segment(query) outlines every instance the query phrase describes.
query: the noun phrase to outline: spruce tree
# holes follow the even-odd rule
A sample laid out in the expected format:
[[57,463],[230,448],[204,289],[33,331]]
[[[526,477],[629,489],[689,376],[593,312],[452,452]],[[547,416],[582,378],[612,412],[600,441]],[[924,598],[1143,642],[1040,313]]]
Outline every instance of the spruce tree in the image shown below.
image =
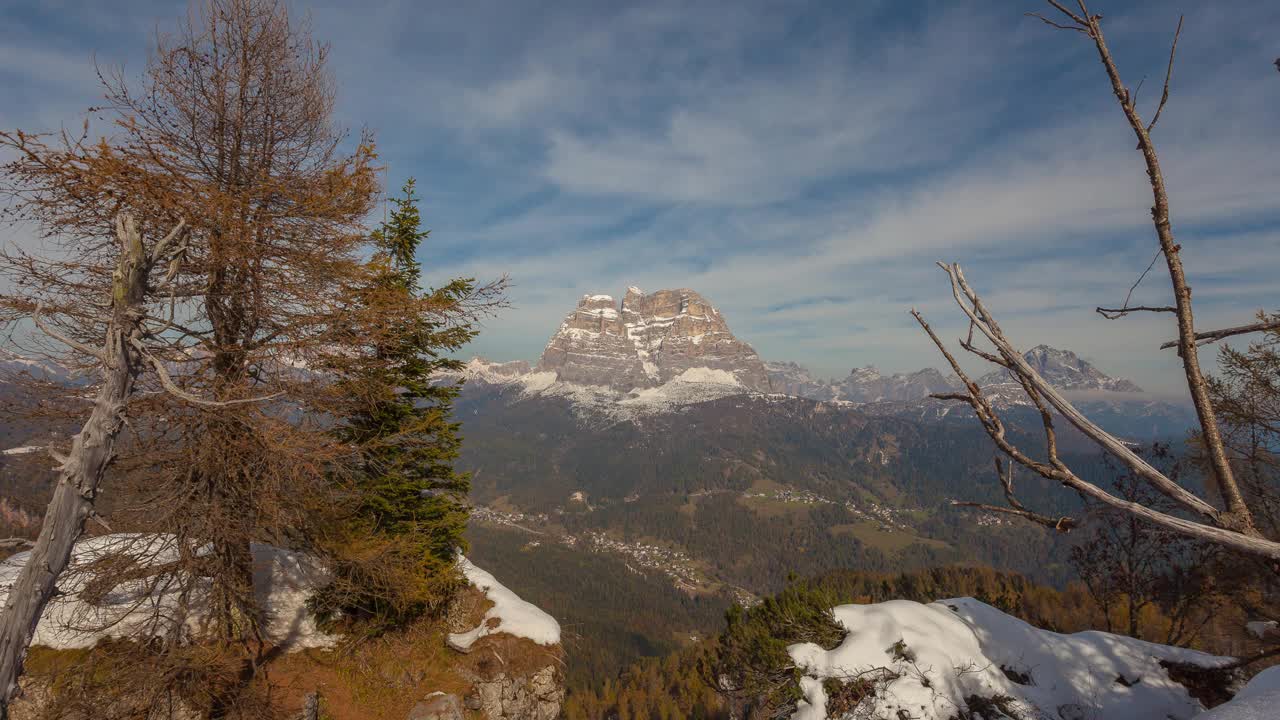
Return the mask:
[[446,355],[472,340],[476,332],[462,304],[476,293],[473,279],[459,278],[438,289],[421,290],[421,268],[415,255],[429,232],[422,229],[414,181],[409,179],[388,218],[371,237],[377,250],[370,262],[369,280],[357,293],[358,313],[368,319],[359,359],[345,366],[342,389],[354,398],[353,410],[336,432],[360,454],[350,483],[354,498],[352,517],[344,535],[336,582],[317,599],[317,609],[398,624],[443,607],[458,584],[455,555],[464,544],[469,476],[453,467],[460,447],[460,424],[451,419],[452,406],[459,389],[457,384],[432,382],[438,372],[460,369],[462,364]]

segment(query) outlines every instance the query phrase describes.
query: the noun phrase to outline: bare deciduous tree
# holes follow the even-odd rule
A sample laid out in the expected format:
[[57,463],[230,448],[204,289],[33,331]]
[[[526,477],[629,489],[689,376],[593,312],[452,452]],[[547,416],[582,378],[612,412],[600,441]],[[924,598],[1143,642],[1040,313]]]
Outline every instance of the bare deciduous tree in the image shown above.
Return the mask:
[[[341,465],[350,450],[334,437],[325,421],[343,401],[316,370],[361,339],[371,320],[351,313],[350,290],[364,279],[365,221],[379,190],[372,141],[362,136],[344,153],[347,135],[333,125],[334,88],[325,63],[327,50],[289,17],[285,3],[274,0],[201,0],[172,37],[161,35],[141,82],[131,84],[120,72],[101,72],[107,103],[93,111],[109,132],[100,139],[63,133],[52,138],[20,132],[0,134],[0,144],[15,156],[3,167],[11,214],[37,227],[49,245],[39,253],[10,250],[0,266],[16,289],[3,303],[3,320],[18,320],[39,308],[47,314],[40,326],[71,351],[58,353],[36,335],[30,343],[74,367],[108,366],[100,417],[93,415],[85,434],[93,462],[65,465],[96,482],[113,450],[98,438],[127,418],[129,432],[108,480],[120,490],[113,525],[171,536],[181,561],[165,570],[187,586],[204,588],[191,602],[208,602],[206,634],[243,666],[206,705],[210,715],[227,715],[234,693],[255,675],[267,643],[254,591],[251,541],[305,547],[332,514],[344,511]],[[163,245],[145,267],[165,275],[117,319],[102,305],[118,295],[111,275],[120,251],[110,230],[121,213],[128,213],[129,238],[162,237],[182,219],[181,244]],[[25,607],[15,626],[32,628],[40,614]],[[11,689],[20,667],[14,662],[0,678]],[[30,632],[13,640],[7,652],[20,654]],[[50,590],[66,556],[43,578]],[[91,497],[74,478],[68,488],[77,497]],[[139,387],[126,407],[121,404],[132,382]],[[70,541],[59,535],[58,553],[70,553]],[[176,633],[164,642],[173,647],[189,640]],[[60,522],[46,522],[46,532],[57,532]],[[106,337],[113,356],[97,348]]]
[[[1083,0],[1077,0],[1078,12],[1054,0],[1046,0],[1058,14],[1052,17],[1032,14],[1055,28],[1077,32],[1091,41],[1144,160],[1153,199],[1151,216],[1158,243],[1157,259],[1163,256],[1175,301],[1173,306],[1101,308],[1097,312],[1116,319],[1138,311],[1174,315],[1178,338],[1170,346],[1177,347],[1185,380],[1197,415],[1204,460],[1212,494],[1221,500],[1222,508],[1192,492],[1151,465],[1123,441],[1099,427],[1039,375],[1014,346],[957,264],[938,263],[948,275],[954,299],[969,320],[968,336],[959,343],[965,351],[1007,370],[1039,412],[1045,439],[1044,460],[1032,455],[1010,441],[1000,414],[917,310],[911,312],[963,382],[964,391],[934,396],[967,402],[998,449],[1015,463],[1081,494],[1087,499],[1173,532],[1280,564],[1280,542],[1260,531],[1239,483],[1225,445],[1197,348],[1203,343],[1274,327],[1268,322],[1200,333],[1195,329],[1191,290],[1172,228],[1168,195],[1152,134],[1168,101],[1177,43],[1183,26],[1180,19],[1169,54],[1163,92],[1150,123],[1141,118],[1134,94],[1125,86],[1102,31],[1102,15],[1090,12]],[[1059,457],[1055,421],[1060,416],[1176,506],[1177,512],[1168,512],[1124,498],[1078,475]],[[989,510],[1015,514],[1061,530],[1070,529],[1071,523],[1038,514],[1016,503],[1010,475],[1002,475],[1010,507],[981,506]],[[975,331],[990,344],[991,351],[974,344]]]
[[[1183,646],[1196,639],[1222,601],[1209,577],[1218,547],[1199,542],[1165,529],[1152,527],[1137,516],[1088,502],[1087,535],[1071,548],[1070,561],[1103,615],[1104,627],[1111,633],[1118,627],[1132,637]],[[1114,490],[1121,498],[1167,512],[1175,511],[1171,501],[1128,469],[1117,476]],[[1173,459],[1168,446],[1156,443],[1145,456],[1171,478],[1177,480],[1183,463]],[[1107,470],[1116,471],[1115,462],[1107,457]]]

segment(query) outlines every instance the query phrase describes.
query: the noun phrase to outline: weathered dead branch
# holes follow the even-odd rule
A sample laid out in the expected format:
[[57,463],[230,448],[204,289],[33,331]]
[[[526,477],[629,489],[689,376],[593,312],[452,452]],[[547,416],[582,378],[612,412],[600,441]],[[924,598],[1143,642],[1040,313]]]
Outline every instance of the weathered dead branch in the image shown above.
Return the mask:
[[[101,480],[114,455],[114,443],[123,423],[124,406],[139,371],[139,357],[146,354],[136,341],[141,332],[140,318],[149,293],[149,275],[163,252],[147,252],[133,217],[122,212],[115,223],[120,255],[112,281],[105,341],[101,349],[89,347],[52,330],[40,320],[40,304],[32,314],[39,327],[56,339],[101,361],[102,379],[92,411],[59,468],[59,476],[39,534],[20,573],[8,593],[0,622],[0,717],[6,717],[9,700],[16,694],[25,654],[45,608],[57,591],[56,582],[70,561],[74,546],[82,534],[85,522],[94,515],[94,503]],[[155,248],[160,250],[183,230],[181,221]]]
[[[1182,360],[1183,374],[1197,414],[1201,440],[1211,479],[1226,508],[1218,508],[1158,471],[1124,443],[1082,414],[1025,361],[967,281],[958,264],[938,263],[948,274],[954,300],[969,319],[968,337],[960,342],[962,349],[1007,369],[1040,412],[1046,435],[1046,461],[1036,460],[1010,442],[996,412],[978,387],[962,373],[960,365],[916,310],[911,312],[963,381],[966,393],[947,394],[945,398],[965,400],[974,410],[984,429],[1000,450],[1018,464],[1111,507],[1137,515],[1157,525],[1244,553],[1280,561],[1280,544],[1264,537],[1256,528],[1231,467],[1196,350],[1199,344],[1280,325],[1271,321],[1206,333],[1196,332],[1190,288],[1171,226],[1167,188],[1151,134],[1168,102],[1175,55],[1183,24],[1180,17],[1171,46],[1161,98],[1151,123],[1144,122],[1136,106],[1136,96],[1124,84],[1101,28],[1102,14],[1091,13],[1083,0],[1078,0],[1079,14],[1055,0],[1046,2],[1066,19],[1059,21],[1031,13],[1050,26],[1077,32],[1091,39],[1117,101],[1135,137],[1146,166],[1153,201],[1151,216],[1159,245],[1150,265],[1130,288],[1121,308],[1096,308],[1097,313],[1114,320],[1134,312],[1172,313],[1177,319],[1178,339],[1163,347],[1177,347]],[[1053,412],[1061,416],[1194,519],[1166,513],[1118,497],[1074,474],[1058,456],[1054,443]],[[1134,291],[1160,257],[1164,257],[1175,301],[1173,306],[1129,306]],[[1010,478],[1001,472],[1010,511],[1039,523],[1049,519],[1027,510],[1012,497]],[[972,340],[975,327],[995,349],[995,354],[975,347]]]
[[[1199,332],[1195,334],[1195,342],[1197,346],[1209,344],[1234,336],[1263,332],[1280,328],[1280,320],[1270,320],[1250,324],[1226,328],[1218,330]],[[1180,339],[1163,343],[1160,349],[1180,348]]]

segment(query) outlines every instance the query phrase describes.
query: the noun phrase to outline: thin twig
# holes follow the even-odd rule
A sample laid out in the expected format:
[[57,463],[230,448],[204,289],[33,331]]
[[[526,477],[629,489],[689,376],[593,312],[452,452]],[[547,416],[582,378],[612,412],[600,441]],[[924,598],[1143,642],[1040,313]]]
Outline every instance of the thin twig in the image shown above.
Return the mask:
[[1183,24],[1184,16],[1180,16],[1179,20],[1171,46],[1164,84],[1162,96],[1156,112],[1152,120],[1145,129],[1150,133],[1158,121],[1165,106],[1169,98],[1169,92],[1171,75],[1174,63],[1174,58],[1178,41]]
[[[1129,309],[1129,303],[1135,291],[1152,269],[1163,253],[1162,247],[1156,252],[1148,266],[1131,286],[1120,309],[1115,310],[1100,308],[1096,308],[1096,311],[1109,319],[1115,319],[1123,316]],[[1169,310],[1176,312],[1176,307]]]
[[[1073,13],[1055,0],[1047,0],[1048,3],[1068,17],[1080,26],[1088,27],[1088,24],[1085,19]],[[1088,15],[1086,11],[1084,15]]]
[[1045,17],[1039,13],[1032,12],[1028,12],[1024,15],[1031,17],[1037,18],[1046,24],[1058,29],[1075,31],[1084,33],[1088,31],[1086,29],[1078,26],[1060,24]]
[[995,456],[994,461],[997,475],[1001,483],[1008,507],[995,506],[987,504],[964,501],[952,501],[952,506],[973,507],[990,511],[1016,515],[1066,534],[1078,526],[1077,520],[1067,516],[1055,518],[1032,511],[1025,507],[1016,497],[1013,487],[1013,479],[1014,465],[1011,463],[1006,470],[999,456]]
[[184,230],[186,226],[185,219],[180,219],[173,229],[153,247],[150,257],[152,264],[160,262],[165,256],[166,247]]

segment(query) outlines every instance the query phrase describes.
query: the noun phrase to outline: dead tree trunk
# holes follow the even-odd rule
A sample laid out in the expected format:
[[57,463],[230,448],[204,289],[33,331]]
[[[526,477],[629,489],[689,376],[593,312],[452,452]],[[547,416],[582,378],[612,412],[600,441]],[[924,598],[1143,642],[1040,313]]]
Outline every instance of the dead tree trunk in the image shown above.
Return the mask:
[[138,369],[138,354],[133,344],[139,341],[150,259],[144,251],[141,237],[132,218],[124,216],[117,219],[117,235],[122,249],[112,283],[111,318],[104,347],[99,350],[79,348],[97,355],[103,366],[103,378],[92,412],[79,433],[73,439],[71,449],[60,468],[57,484],[40,532],[14,585],[10,588],[0,620],[0,720],[7,719],[9,702],[16,694],[26,652],[45,607],[57,591],[56,582],[70,560],[75,543],[82,535],[85,522],[92,514],[98,486],[113,455],[114,443],[122,425],[124,403],[131,391]]

